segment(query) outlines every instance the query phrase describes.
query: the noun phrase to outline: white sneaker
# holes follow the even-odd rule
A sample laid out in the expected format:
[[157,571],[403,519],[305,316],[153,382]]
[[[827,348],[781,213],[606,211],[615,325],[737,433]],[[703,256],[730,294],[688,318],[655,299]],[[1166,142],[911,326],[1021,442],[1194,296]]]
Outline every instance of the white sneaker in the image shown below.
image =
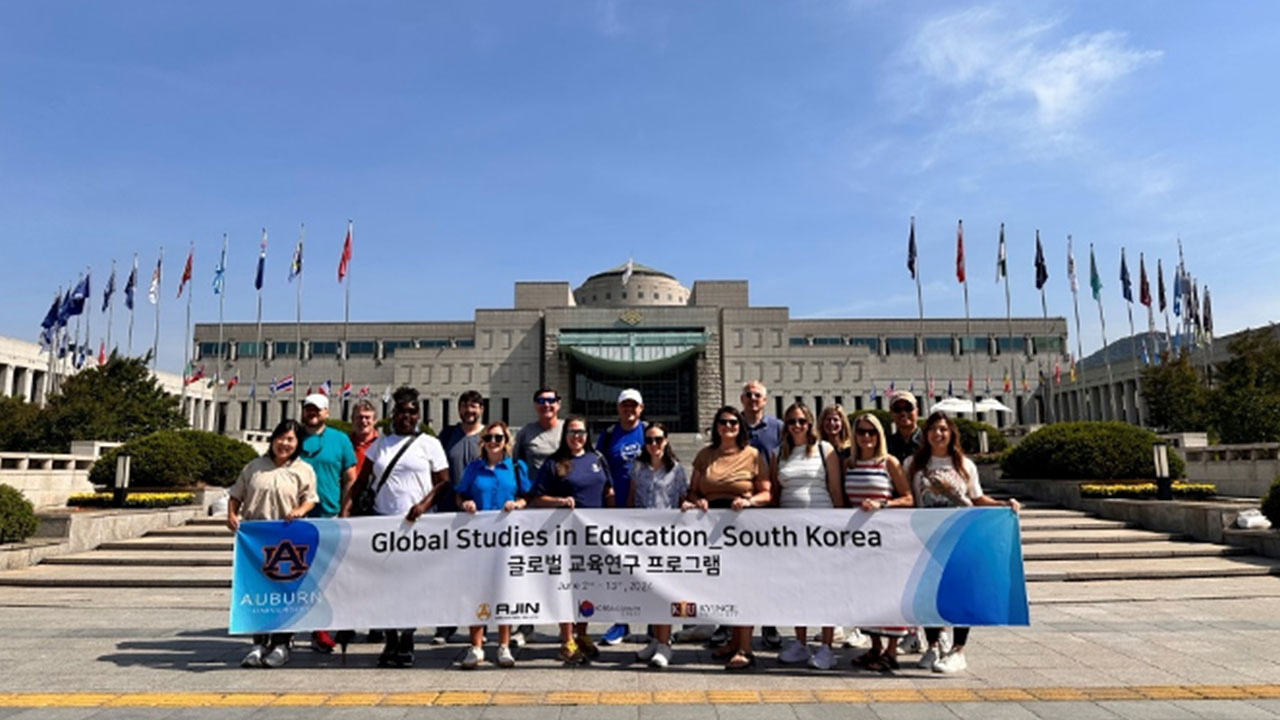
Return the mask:
[[939,640],[938,645],[941,655],[945,656],[951,652],[953,645],[953,638],[951,628],[942,628],[939,634]]
[[808,663],[809,667],[819,670],[830,670],[836,665],[837,659],[831,647],[825,644],[820,646],[816,652],[811,657]]
[[913,654],[921,652],[927,646],[921,639],[918,631],[911,633],[904,637],[899,642],[899,649],[900,653]]
[[247,655],[242,660],[240,664],[242,668],[259,668],[263,666],[263,660],[266,653],[266,648],[262,645],[254,644]]
[[964,671],[967,667],[967,662],[963,650],[959,650],[947,654],[940,659],[933,663],[932,668],[933,672],[945,674],[954,674]]
[[651,640],[645,647],[636,653],[638,660],[642,662],[648,662],[655,656],[660,644],[657,640]]
[[510,644],[515,646],[517,648],[523,648],[527,643],[527,639],[524,632],[517,630],[510,634]]
[[670,645],[665,645],[659,644],[653,655],[648,661],[651,668],[662,669],[668,667],[672,654],[672,649]]
[[[864,635],[858,627],[853,627],[846,633],[842,644],[845,647],[852,648],[857,648],[868,647],[871,643],[870,639]],[[836,644],[841,644],[837,639]]]
[[842,645],[845,638],[845,629],[841,626],[835,626],[833,634],[833,645]]
[[930,646],[923,654],[917,663],[917,667],[921,669],[932,669],[939,658],[939,654],[937,648]]
[[497,653],[497,663],[500,668],[510,668],[515,666],[515,660],[508,646],[506,645],[499,645]]
[[269,651],[262,662],[264,667],[274,668],[278,668],[286,664],[290,656],[289,649],[284,645],[278,645]]
[[466,651],[459,665],[464,669],[474,669],[484,661],[484,653],[483,649],[479,647],[471,646]]
[[812,656],[807,644],[801,643],[797,640],[793,638],[788,641],[788,645],[778,654],[778,661],[787,664],[803,664],[808,662]]

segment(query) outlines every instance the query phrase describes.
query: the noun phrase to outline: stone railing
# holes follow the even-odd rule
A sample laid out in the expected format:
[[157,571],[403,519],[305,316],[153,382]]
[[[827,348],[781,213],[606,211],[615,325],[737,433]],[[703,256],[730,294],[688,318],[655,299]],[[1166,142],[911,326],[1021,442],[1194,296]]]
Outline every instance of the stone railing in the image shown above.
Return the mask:
[[1182,450],[1186,461],[1188,481],[1212,483],[1217,486],[1217,493],[1222,496],[1257,498],[1265,494],[1271,484],[1280,474],[1280,442],[1236,445],[1215,445],[1200,447],[1187,447]]
[[0,453],[0,483],[12,486],[22,492],[36,507],[65,506],[67,498],[74,493],[93,492],[94,488],[89,479],[89,472],[96,458],[88,455],[28,453],[5,453]]

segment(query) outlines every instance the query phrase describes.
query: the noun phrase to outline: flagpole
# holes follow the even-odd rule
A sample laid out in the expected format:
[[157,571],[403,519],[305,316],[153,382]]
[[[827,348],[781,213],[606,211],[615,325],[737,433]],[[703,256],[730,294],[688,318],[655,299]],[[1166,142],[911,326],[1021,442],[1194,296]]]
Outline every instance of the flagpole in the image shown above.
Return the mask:
[[[188,415],[188,422],[194,424],[186,407],[187,388],[189,380],[187,376],[190,370],[191,358],[191,343],[190,339],[191,329],[191,311],[193,291],[187,293],[188,301],[186,305],[186,310],[183,342],[184,340],[184,371],[183,384],[180,399],[180,408],[184,415]],[[180,281],[180,291],[184,289],[184,280],[186,276],[186,267]],[[189,259],[193,257],[194,247],[193,240],[189,245]]]
[[[1047,409],[1046,415],[1047,422],[1052,423],[1056,419],[1055,398],[1054,385],[1055,379],[1050,375],[1048,383],[1048,393],[1049,405]],[[1046,292],[1044,288],[1045,283],[1040,283],[1040,289],[1043,319],[1048,320]],[[1039,232],[1037,228],[1036,232],[1037,250],[1042,260],[1043,259],[1042,250],[1040,243]],[[1061,356],[1061,348],[1058,355]]]
[[301,261],[302,248],[305,224],[301,224],[298,248],[298,258],[296,300],[296,321],[295,325],[296,333],[296,348],[293,365],[293,384],[292,393],[293,407],[297,409],[300,359],[302,354],[301,333],[301,307],[303,279]]
[[[1106,337],[1105,318],[1101,293],[1099,289],[1095,294],[1099,311],[1101,335],[1104,358],[1108,378],[1107,399],[1114,417],[1117,421],[1120,417],[1119,408],[1115,394],[1113,371],[1109,355],[1109,347]],[[1094,246],[1090,242],[1091,272],[1091,281],[1096,272],[1096,264],[1094,260]]]
[[[1007,326],[1008,330],[1010,355],[1009,360],[1011,381],[1014,376],[1015,358],[1013,338],[1014,338],[1011,310],[1011,297],[1010,286],[1007,269],[1007,256],[1005,252],[1004,231],[1004,224],[1001,223],[1000,232],[1001,252],[1000,256],[1001,268],[1001,275],[1003,276],[1006,301]],[[1021,422],[1025,413],[1019,406],[1020,394],[1016,385],[1014,389],[1015,407],[1015,418]]]
[[[345,386],[347,369],[347,362],[349,355],[349,316],[351,281],[350,276],[349,261],[346,268],[345,287],[344,318],[344,336],[342,354],[341,386]],[[348,236],[353,240],[353,223],[349,218]],[[345,421],[345,413],[342,416]]]
[[227,233],[224,233],[220,266],[222,274],[216,279],[219,298],[218,319],[217,371],[215,373],[215,381],[213,391],[214,425],[213,432],[219,432],[221,414],[219,410],[219,391],[221,370],[225,369],[225,360],[226,354],[224,344],[224,316],[226,259],[229,243]]
[[137,288],[136,290],[137,267],[138,253],[134,253],[132,272],[131,276],[134,280],[135,285],[132,291],[134,295],[133,301],[130,303],[129,314],[129,320],[127,338],[127,355],[132,356],[132,344]]
[[106,345],[111,347],[114,294],[114,287],[116,268],[116,262],[113,258],[112,262],[110,279],[111,287],[111,292],[107,297],[107,322]]
[[160,316],[161,294],[160,280],[162,280],[162,272],[163,246],[161,246],[159,258],[156,271],[159,275],[157,279],[155,310],[153,343],[152,354],[152,368],[154,372],[157,367],[158,347],[158,343],[160,328]]
[[[963,275],[963,288],[966,328],[966,336],[971,341],[972,337],[969,301],[967,268]],[[971,410],[976,416],[976,404],[973,398],[973,391],[972,387],[974,372],[973,352],[968,353],[969,360],[968,364],[969,368],[968,383],[966,386],[971,404]],[[958,221],[958,237],[962,237],[962,221]]]
[[[253,386],[255,390],[259,377],[259,367],[263,353],[262,342],[262,282],[264,273],[265,257],[265,249],[267,233],[263,227],[258,273],[256,285],[257,302],[256,319],[256,348],[253,373]],[[258,402],[255,396],[250,406],[250,418],[249,429],[253,430],[258,429],[253,421],[258,411]]]
[[[85,300],[85,326],[84,347],[88,347],[88,343],[91,342],[91,335],[92,299],[92,294],[89,290],[89,287],[86,287]],[[91,267],[86,270],[86,278],[91,278]],[[87,282],[86,285],[91,284]]]
[[[913,254],[911,258],[917,296],[921,342],[925,336],[925,322],[920,275],[920,271]],[[921,410],[927,413],[934,401],[931,388],[929,367],[928,362],[929,353],[926,347],[923,356],[923,364],[926,401],[925,406]],[[910,233],[911,240],[914,241],[914,215],[910,221],[911,226]],[[914,243],[910,250],[914,251]]]

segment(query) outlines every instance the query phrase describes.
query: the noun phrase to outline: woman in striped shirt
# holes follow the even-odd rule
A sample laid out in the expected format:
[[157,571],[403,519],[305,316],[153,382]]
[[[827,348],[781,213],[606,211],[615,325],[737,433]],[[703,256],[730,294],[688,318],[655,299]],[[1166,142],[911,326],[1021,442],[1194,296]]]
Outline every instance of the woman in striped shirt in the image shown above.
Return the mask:
[[[912,507],[913,499],[905,475],[897,459],[889,454],[884,430],[878,419],[872,413],[861,413],[853,419],[854,438],[852,455],[845,464],[843,491],[847,507],[859,507],[868,513],[886,507]],[[868,652],[854,659],[855,666],[878,672],[885,672],[898,669],[897,652],[898,640],[907,634],[907,628],[898,627],[864,628],[865,633],[872,637],[872,647]]]

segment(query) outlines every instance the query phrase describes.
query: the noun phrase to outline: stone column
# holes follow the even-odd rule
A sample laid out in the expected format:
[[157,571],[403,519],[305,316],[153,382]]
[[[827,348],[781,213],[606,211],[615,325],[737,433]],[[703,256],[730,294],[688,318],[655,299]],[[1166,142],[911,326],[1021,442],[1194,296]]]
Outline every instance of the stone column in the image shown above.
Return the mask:
[[15,394],[14,381],[14,367],[11,365],[4,365],[0,372],[0,396],[10,396]]
[[[21,397],[28,402],[35,402],[34,385],[34,370],[27,368],[23,373],[21,389]],[[15,386],[14,390],[19,390]]]

